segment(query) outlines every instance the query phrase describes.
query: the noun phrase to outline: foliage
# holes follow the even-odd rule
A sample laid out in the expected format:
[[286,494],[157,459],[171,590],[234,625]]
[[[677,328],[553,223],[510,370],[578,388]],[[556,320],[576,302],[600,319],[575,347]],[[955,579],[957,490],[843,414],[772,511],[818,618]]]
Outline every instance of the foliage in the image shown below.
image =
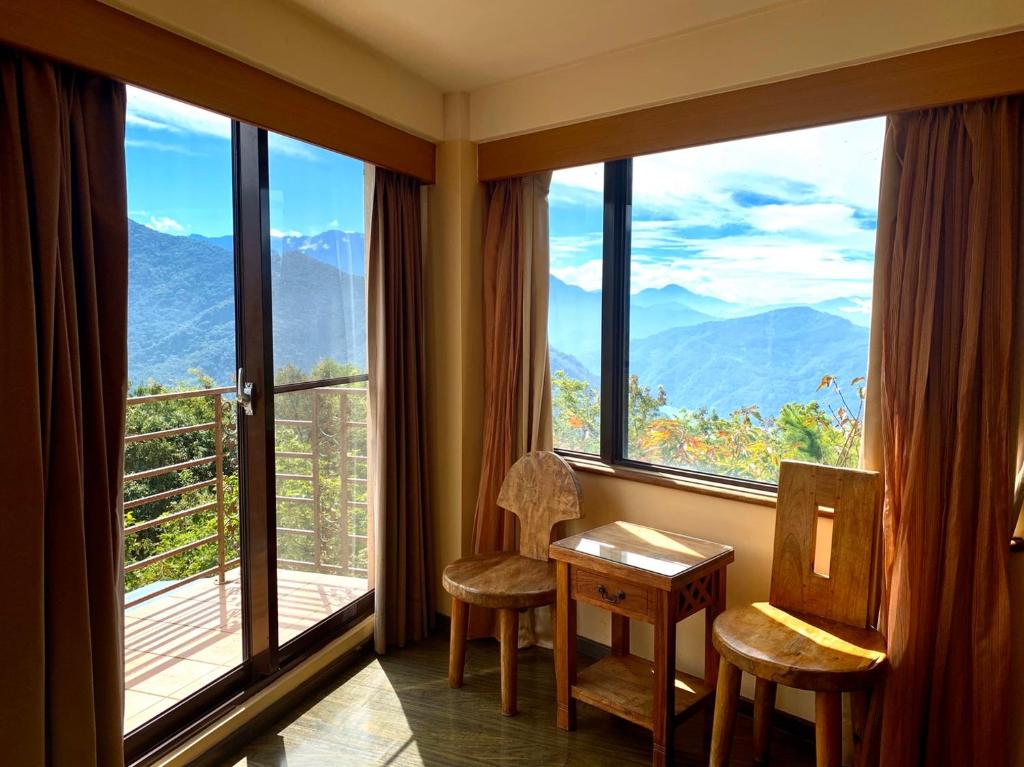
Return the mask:
[[[627,419],[628,427],[627,457],[640,461],[768,482],[776,482],[781,460],[792,459],[837,466],[856,466],[859,459],[865,379],[857,376],[848,385],[856,394],[856,408],[850,406],[846,391],[835,376],[825,375],[817,388],[841,404],[837,407],[817,401],[784,404],[776,416],[764,417],[757,405],[737,409],[724,417],[709,408],[673,410],[662,387],[655,394],[634,375],[629,380]],[[588,383],[571,378],[559,370],[553,377],[554,442],[557,447],[591,453],[599,453],[600,405],[598,392]]]
[[[305,454],[301,457],[277,458],[277,496],[278,504],[278,559],[306,564],[282,565],[316,569],[315,541],[319,540],[319,562],[336,567],[325,571],[361,575],[367,569],[366,403],[365,382],[329,388],[275,394],[275,440],[278,453]],[[132,508],[125,511],[125,528],[196,508],[201,510],[178,519],[125,534],[125,561],[127,566],[209,537],[214,540],[126,574],[125,587],[128,592],[153,584],[178,580],[216,567],[219,563],[217,497],[217,484]],[[219,407],[222,420],[224,559],[228,562],[240,556],[239,479],[236,412],[232,393],[219,393],[128,404],[126,434],[137,435],[215,422]],[[127,442],[125,449],[125,475],[216,456],[216,430],[209,428],[150,440]],[[127,502],[218,478],[215,463],[207,463],[153,477],[127,481],[123,492]],[[358,369],[327,359],[317,362],[308,374],[294,365],[280,368],[274,378],[280,384],[357,375]],[[130,397],[213,390],[212,379],[193,369],[192,379],[170,387],[152,382],[130,389]],[[315,524],[315,500],[319,501],[319,529]],[[342,503],[342,477],[348,502]],[[299,534],[288,530],[314,530]]]

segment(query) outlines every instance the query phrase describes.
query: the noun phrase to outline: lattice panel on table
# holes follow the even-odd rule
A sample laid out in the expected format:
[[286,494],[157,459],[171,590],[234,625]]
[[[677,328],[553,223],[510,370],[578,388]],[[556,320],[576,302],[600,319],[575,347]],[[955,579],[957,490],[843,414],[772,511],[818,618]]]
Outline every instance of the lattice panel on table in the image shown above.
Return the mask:
[[687,584],[678,592],[679,600],[677,615],[677,619],[681,619],[693,614],[710,605],[714,602],[715,596],[716,580],[714,574],[709,574]]

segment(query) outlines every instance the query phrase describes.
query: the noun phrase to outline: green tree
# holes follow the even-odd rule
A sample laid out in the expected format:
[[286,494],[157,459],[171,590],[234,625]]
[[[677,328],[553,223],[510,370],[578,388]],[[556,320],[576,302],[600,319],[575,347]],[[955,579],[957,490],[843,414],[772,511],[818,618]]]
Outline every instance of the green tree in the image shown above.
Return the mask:
[[[834,376],[824,375],[817,390],[831,393],[840,406],[822,406],[818,401],[785,404],[777,416],[765,417],[756,405],[735,410],[726,417],[709,408],[673,410],[662,386],[655,393],[635,376],[628,378],[628,457],[642,461],[769,482],[777,481],[780,462],[786,458],[839,466],[856,466],[859,460],[864,394],[864,377],[854,378],[848,386],[856,393],[856,408],[851,407],[845,390]],[[593,453],[599,453],[599,396],[588,383],[570,378],[563,370],[553,376],[554,432],[556,446]]]

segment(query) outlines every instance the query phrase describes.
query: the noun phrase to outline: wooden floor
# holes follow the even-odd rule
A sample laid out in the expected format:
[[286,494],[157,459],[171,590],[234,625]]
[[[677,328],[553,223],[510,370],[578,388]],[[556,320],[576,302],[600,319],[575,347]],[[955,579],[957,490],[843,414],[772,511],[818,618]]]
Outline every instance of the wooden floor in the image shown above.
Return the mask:
[[[227,572],[223,584],[212,578],[200,579],[125,609],[125,732],[129,732],[242,663],[241,589],[238,568]],[[279,642],[283,644],[367,592],[367,580],[336,575],[278,569]]]
[[[220,764],[226,767],[309,767],[325,765],[406,767],[411,766],[450,767],[494,765],[621,767],[650,764],[651,736],[647,731],[580,703],[578,731],[569,734],[555,728],[554,677],[551,651],[536,648],[520,651],[519,715],[508,719],[499,714],[498,643],[484,640],[468,643],[465,687],[454,691],[447,687],[447,636],[439,636],[381,658],[366,654],[325,691],[303,702],[297,709]],[[703,744],[703,717],[699,713],[677,730],[677,766],[707,765]],[[814,764],[814,744],[778,730],[773,741],[772,763],[792,767]],[[738,721],[732,765],[751,765],[750,720],[742,715]]]

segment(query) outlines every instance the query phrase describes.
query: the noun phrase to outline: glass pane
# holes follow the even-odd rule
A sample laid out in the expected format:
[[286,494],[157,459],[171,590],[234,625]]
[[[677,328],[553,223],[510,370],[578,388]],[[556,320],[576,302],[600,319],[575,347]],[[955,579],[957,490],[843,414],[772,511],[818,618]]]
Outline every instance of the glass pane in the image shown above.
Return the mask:
[[129,385],[125,453],[125,729],[129,732],[242,662],[239,571],[238,468],[235,409],[232,397],[236,355],[235,347],[233,224],[230,123],[229,119],[129,86],[125,148],[128,180],[129,234],[129,316],[128,339]]
[[364,164],[358,160],[273,133],[269,134],[269,145],[274,363],[278,376],[303,379],[318,365],[324,365],[336,375],[366,372]]
[[277,473],[278,641],[283,644],[369,591],[366,479],[366,340],[364,214],[364,164],[342,155],[270,133],[269,144],[275,380],[278,385],[292,385],[346,376],[361,376],[357,383],[330,387],[311,386],[274,395]]
[[553,174],[549,197],[550,261],[549,303],[549,348],[552,378],[554,447],[595,454],[600,453],[600,395],[604,166],[600,164],[557,171]]
[[275,395],[277,466],[278,642],[284,643],[368,591],[368,572],[366,385],[362,383],[332,387],[323,387]]
[[629,360],[630,366],[629,457],[636,460],[775,483],[780,461],[787,458],[852,467],[858,463],[867,357],[877,205],[884,120],[880,118],[669,152],[634,160]]

